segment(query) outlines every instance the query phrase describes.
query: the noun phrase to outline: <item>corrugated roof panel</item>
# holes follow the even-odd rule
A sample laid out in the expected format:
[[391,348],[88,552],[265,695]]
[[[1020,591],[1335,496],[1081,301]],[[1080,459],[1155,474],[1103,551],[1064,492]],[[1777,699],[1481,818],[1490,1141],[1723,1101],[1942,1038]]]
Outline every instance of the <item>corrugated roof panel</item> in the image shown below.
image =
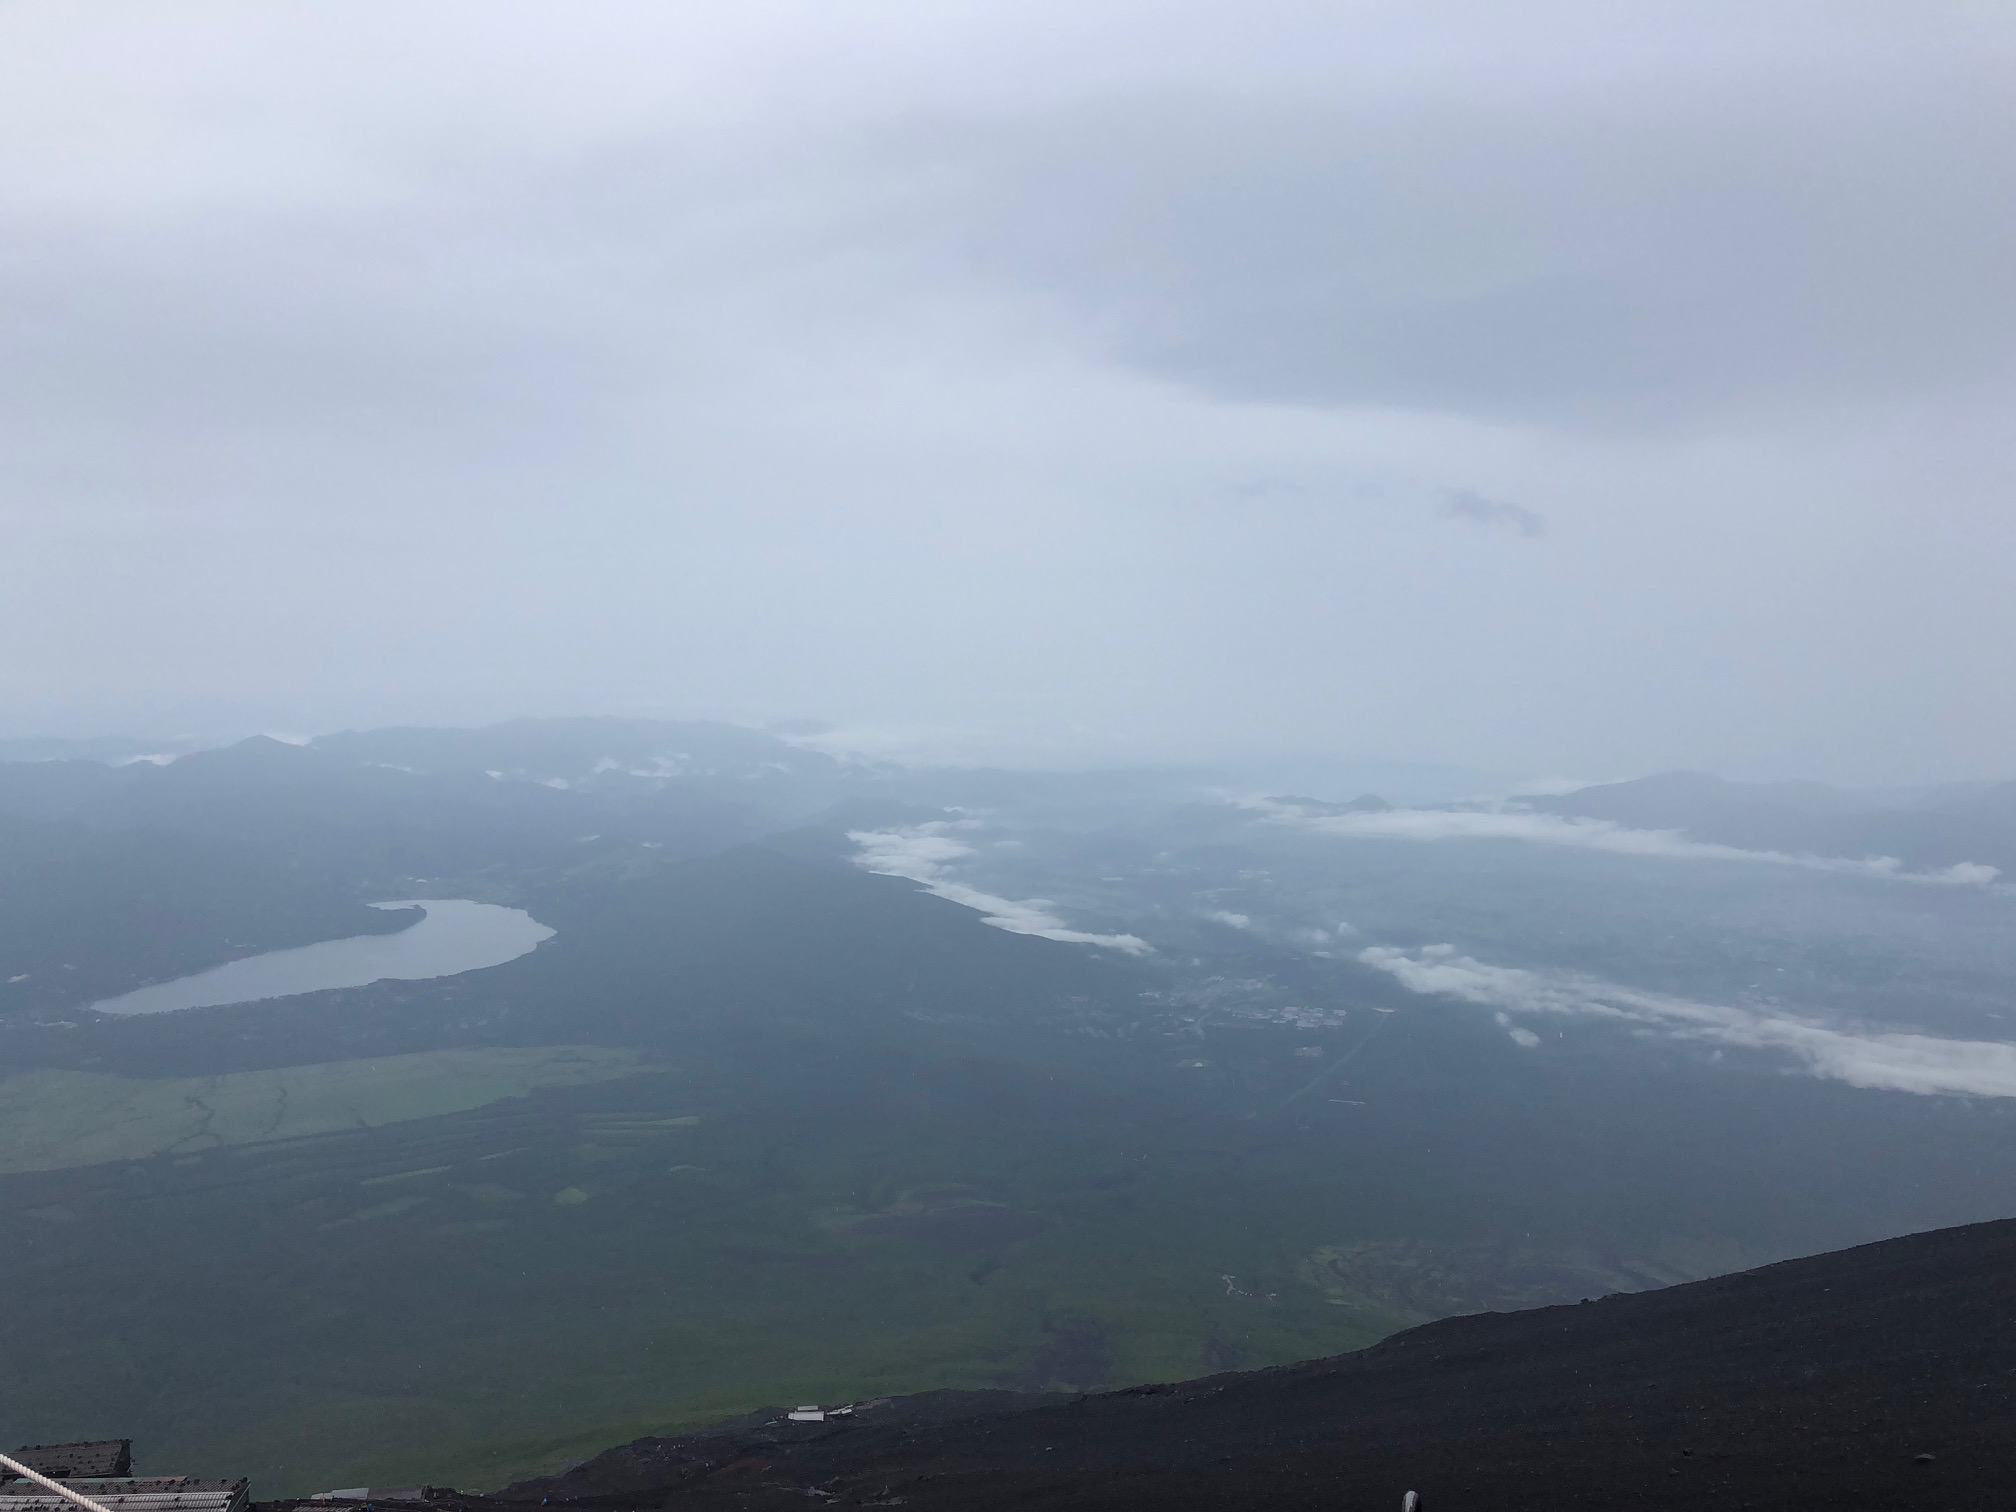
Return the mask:
[[[242,1512],[248,1505],[248,1481],[165,1477],[138,1479],[98,1479],[66,1477],[63,1484],[114,1512]],[[0,1512],[76,1512],[74,1505],[51,1492],[20,1490],[0,1490]]]

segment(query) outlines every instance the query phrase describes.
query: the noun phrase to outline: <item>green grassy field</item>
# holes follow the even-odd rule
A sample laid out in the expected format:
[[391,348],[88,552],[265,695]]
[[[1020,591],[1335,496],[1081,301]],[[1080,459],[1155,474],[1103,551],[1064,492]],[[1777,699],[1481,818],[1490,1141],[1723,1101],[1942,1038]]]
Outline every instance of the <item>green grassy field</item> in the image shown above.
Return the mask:
[[[41,1362],[33,1391],[10,1392],[6,1417],[30,1435],[78,1423],[136,1435],[146,1465],[252,1473],[264,1495],[403,1478],[491,1486],[646,1430],[690,1425],[774,1401],[857,1398],[941,1386],[1097,1387],[1297,1358],[1371,1342],[1398,1321],[1378,1306],[1342,1308],[1295,1276],[1297,1255],[1338,1232],[1335,1208],[1283,1229],[1289,1170],[1267,1151],[1212,1139],[1152,1170],[1137,1158],[1148,1131],[1015,1071],[968,1071],[965,1098],[909,1090],[856,1063],[851,1093],[803,1093],[806,1066],[783,1067],[769,1084],[725,1089],[706,1067],[539,1091],[455,1114],[184,1156],[13,1176],[2,1191],[21,1241],[0,1258],[5,1284],[50,1300],[14,1337]],[[1001,1117],[1008,1097],[1028,1098],[1020,1116]],[[118,1239],[146,1232],[144,1255]]]
[[[111,1431],[137,1438],[145,1467],[252,1475],[262,1496],[414,1480],[490,1488],[642,1433],[689,1427],[764,1405],[843,1400],[943,1386],[1085,1390],[1285,1362],[1362,1346],[1432,1310],[1543,1300],[1632,1283],[1657,1262],[1562,1239],[1563,1218],[1524,1206],[1539,1235],[1507,1250],[1459,1226],[1475,1195],[1437,1190],[1414,1134],[1350,1134],[1352,1109],[1322,1131],[1249,1115],[1254,1092],[1307,1078],[1287,1036],[1260,1029],[1202,1046],[1223,1082],[1202,1089],[1173,1067],[1157,1072],[1176,1093],[1113,1076],[1111,1067],[821,1041],[661,1058],[644,1073],[623,1054],[549,1060],[396,1058],[400,1064],[463,1065],[465,1097],[482,1089],[474,1068],[529,1077],[572,1065],[575,1079],[463,1110],[307,1136],[0,1177],[12,1244],[0,1248],[0,1287],[40,1304],[12,1321],[9,1352],[37,1364],[0,1389],[0,1412],[26,1438]],[[1483,1211],[1482,1232],[1504,1232],[1503,1213]]]
[[0,1079],[0,1173],[40,1171],[285,1139],[437,1116],[525,1095],[537,1087],[575,1085],[637,1074],[639,1057],[631,1051],[592,1046],[447,1050],[193,1078],[151,1080],[66,1070],[30,1070]]

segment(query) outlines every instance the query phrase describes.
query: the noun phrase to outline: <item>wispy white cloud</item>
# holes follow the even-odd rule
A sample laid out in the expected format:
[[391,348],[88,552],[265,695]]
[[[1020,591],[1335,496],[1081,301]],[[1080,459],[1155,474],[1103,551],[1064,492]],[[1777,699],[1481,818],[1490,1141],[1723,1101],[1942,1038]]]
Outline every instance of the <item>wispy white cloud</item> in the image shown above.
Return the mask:
[[981,912],[984,922],[1010,932],[1119,950],[1136,956],[1152,953],[1147,942],[1130,934],[1102,934],[1073,930],[1053,911],[1056,905],[1045,899],[1013,900],[983,892],[946,875],[947,865],[974,854],[973,847],[955,837],[954,832],[975,829],[977,820],[938,821],[901,829],[848,832],[857,849],[855,863],[866,871],[918,881],[935,895]]
[[1677,1038],[1791,1054],[1813,1074],[1859,1087],[1925,1094],[2016,1097],[2016,1045],[1902,1033],[1863,1033],[1829,1027],[1813,1019],[1760,1008],[1708,1003],[1635,989],[1572,971],[1538,971],[1483,963],[1444,943],[1412,951],[1373,946],[1359,953],[1358,960],[1390,974],[1413,992],[1452,998],[1494,1009],[1517,1041],[1527,1044],[1507,1019],[1512,1012],[1609,1020]]
[[1208,919],[1235,929],[1246,930],[1250,928],[1252,921],[1248,915],[1227,910],[1216,910],[1205,915]]
[[1342,838],[1395,839],[1425,842],[1473,839],[1498,839],[1643,857],[1732,861],[1773,865],[1929,885],[1988,886],[2000,875],[1994,866],[1965,861],[1936,871],[1910,871],[1895,857],[1829,857],[1739,847],[1689,839],[1681,831],[1634,829],[1606,820],[1513,810],[1396,809],[1382,812],[1314,815],[1292,804],[1265,798],[1243,800],[1241,805],[1262,813],[1269,821]]

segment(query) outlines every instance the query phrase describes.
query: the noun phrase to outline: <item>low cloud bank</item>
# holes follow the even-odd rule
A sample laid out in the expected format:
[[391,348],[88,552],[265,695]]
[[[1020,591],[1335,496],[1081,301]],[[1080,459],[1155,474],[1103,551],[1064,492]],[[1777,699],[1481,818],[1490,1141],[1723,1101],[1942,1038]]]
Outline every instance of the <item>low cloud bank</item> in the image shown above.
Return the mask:
[[1012,900],[978,890],[945,875],[947,864],[974,854],[973,847],[954,837],[951,831],[976,827],[973,821],[940,821],[894,830],[850,831],[848,838],[858,847],[854,864],[873,873],[901,877],[921,883],[932,894],[981,912],[984,923],[1015,933],[1118,950],[1135,956],[1152,953],[1148,943],[1131,934],[1099,934],[1073,930],[1052,911],[1055,905],[1044,899]]
[[1749,862],[1927,885],[1988,887],[2000,876],[1997,867],[1966,861],[1934,872],[1908,871],[1898,858],[1877,856],[1858,858],[1830,857],[1751,849],[1689,839],[1679,831],[1628,828],[1611,821],[1531,812],[1412,809],[1334,815],[1314,814],[1276,799],[1247,800],[1244,804],[1274,822],[1342,838],[1395,839],[1425,842],[1470,839],[1500,839],[1636,856]]
[[2016,1044],[1946,1039],[1909,1033],[1855,1033],[1827,1027],[1810,1019],[1766,1010],[1702,1002],[1629,988],[1577,972],[1529,970],[1483,963],[1445,944],[1410,951],[1374,946],[1359,953],[1358,960],[1392,975],[1413,992],[1452,998],[1498,1010],[1498,1020],[1522,1046],[1537,1043],[1507,1020],[1514,1013],[1568,1016],[1634,1024],[1676,1039],[1790,1053],[1814,1075],[1859,1087],[1931,1095],[2016,1097]]

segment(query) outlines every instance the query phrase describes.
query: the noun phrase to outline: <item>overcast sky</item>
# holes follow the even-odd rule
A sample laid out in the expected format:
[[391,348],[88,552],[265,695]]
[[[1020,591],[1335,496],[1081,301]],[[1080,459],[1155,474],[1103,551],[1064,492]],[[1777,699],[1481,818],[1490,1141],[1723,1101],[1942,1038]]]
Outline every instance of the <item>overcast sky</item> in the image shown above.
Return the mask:
[[1876,782],[2016,774],[2016,11],[2000,1],[1587,3],[1109,0],[236,4],[13,0],[0,14],[0,734],[286,730],[558,712],[826,720],[877,750],[1085,759],[1331,751],[1594,778],[1678,766]]

